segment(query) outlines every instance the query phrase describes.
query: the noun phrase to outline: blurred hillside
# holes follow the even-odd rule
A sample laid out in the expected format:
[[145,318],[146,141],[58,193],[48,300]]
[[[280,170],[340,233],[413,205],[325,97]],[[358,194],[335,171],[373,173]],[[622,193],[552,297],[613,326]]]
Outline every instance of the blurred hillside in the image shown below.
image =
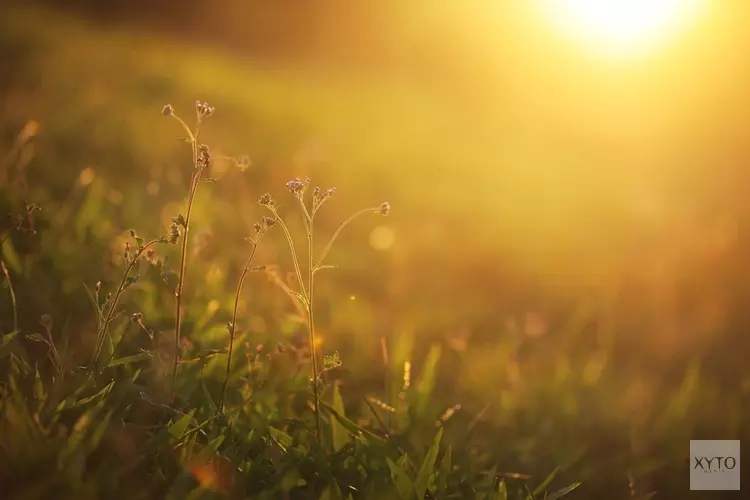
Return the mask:
[[[749,7],[716,8],[684,38],[653,54],[628,61],[604,61],[552,35],[531,8],[436,2],[429,8],[331,1],[301,8],[296,2],[223,2],[187,9],[184,2],[54,2],[45,7],[0,6],[1,152],[10,155],[19,132],[32,120],[40,125],[24,166],[25,184],[13,188],[46,209],[42,221],[54,229],[35,244],[50,253],[45,277],[57,283],[48,293],[29,287],[23,322],[33,326],[44,311],[65,319],[75,328],[76,313],[88,307],[80,285],[100,280],[94,261],[112,266],[122,230],[132,227],[155,235],[178,209],[189,157],[173,123],[158,114],[166,102],[191,118],[195,99],[207,100],[218,109],[203,137],[217,156],[248,154],[253,164],[246,172],[217,164],[217,185],[200,195],[196,222],[203,245],[193,258],[207,278],[189,290],[194,304],[216,299],[225,310],[244,250],[239,244],[261,212],[256,199],[267,190],[282,200],[284,181],[297,176],[338,187],[337,207],[322,215],[321,228],[331,232],[348,212],[388,200],[394,208],[388,219],[362,220],[345,232],[331,257],[339,266],[322,285],[321,329],[327,344],[354,362],[353,373],[378,360],[381,336],[391,339],[413,332],[419,342],[438,341],[444,345],[446,400],[462,401],[471,412],[493,404],[495,425],[525,422],[530,433],[549,427],[563,445],[582,441],[579,434],[559,430],[575,422],[592,427],[650,422],[657,442],[673,419],[685,419],[684,435],[715,420],[708,407],[732,416],[716,426],[737,434],[749,387],[745,366],[750,318],[748,166],[750,50]],[[252,296],[258,305],[257,329],[272,338],[278,325],[268,318],[289,306],[272,286],[260,284]],[[267,262],[290,265],[280,238],[260,256]],[[667,405],[683,391],[694,398]],[[11,315],[3,303],[2,324]],[[701,383],[690,381],[698,369]]]

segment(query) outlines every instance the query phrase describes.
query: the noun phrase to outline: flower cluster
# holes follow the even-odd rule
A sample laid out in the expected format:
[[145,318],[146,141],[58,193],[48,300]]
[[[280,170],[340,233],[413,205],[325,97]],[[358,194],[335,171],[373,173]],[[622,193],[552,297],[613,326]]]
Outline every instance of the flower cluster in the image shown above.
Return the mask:
[[162,114],[165,116],[171,116],[174,114],[174,110],[172,106],[173,105],[168,104],[164,106],[162,110]]
[[275,201],[274,201],[269,193],[264,193],[259,200],[259,204],[262,206],[272,207],[275,206]]
[[384,216],[388,215],[388,214],[390,210],[390,205],[388,202],[384,202],[378,207],[377,212],[378,213]]
[[336,188],[332,187],[322,191],[319,187],[315,187],[313,191],[313,207],[316,208],[336,192]]
[[298,178],[288,181],[286,184],[287,189],[293,194],[298,197],[302,197],[303,194],[306,188],[311,182],[310,178],[306,178],[303,182]]
[[260,222],[255,222],[254,227],[256,233],[260,234],[264,233],[269,229],[275,225],[276,221],[273,217],[263,216]]
[[170,225],[167,233],[165,237],[166,242],[170,244],[177,244],[180,236],[180,231],[179,226],[177,222],[173,221]]
[[211,154],[209,148],[206,144],[201,144],[198,148],[197,156],[196,161],[196,169],[200,171],[208,169],[211,163]]
[[205,102],[196,101],[196,111],[199,119],[201,120],[207,118],[213,114],[215,109],[214,107]]

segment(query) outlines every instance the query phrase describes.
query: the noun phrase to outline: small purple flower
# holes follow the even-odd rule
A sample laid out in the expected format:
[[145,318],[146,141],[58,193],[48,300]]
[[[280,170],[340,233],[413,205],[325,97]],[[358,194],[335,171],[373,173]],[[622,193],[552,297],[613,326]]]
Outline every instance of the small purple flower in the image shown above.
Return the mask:
[[293,194],[297,196],[301,196],[306,186],[306,184],[302,182],[299,178],[295,178],[295,179],[288,181],[286,184],[287,189]]

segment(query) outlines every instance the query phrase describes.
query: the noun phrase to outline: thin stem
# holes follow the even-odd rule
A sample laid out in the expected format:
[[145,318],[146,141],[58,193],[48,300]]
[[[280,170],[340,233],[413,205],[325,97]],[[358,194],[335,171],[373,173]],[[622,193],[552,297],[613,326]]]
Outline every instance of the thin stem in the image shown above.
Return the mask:
[[289,230],[285,223],[278,214],[275,208],[268,206],[269,209],[279,223],[283,230],[287,239],[291,252],[296,275],[298,281],[302,290],[302,294],[306,301],[309,302],[309,298],[302,278],[302,274],[301,270],[295,249],[293,239]]
[[223,385],[221,398],[216,413],[217,415],[223,411],[231,368],[233,349],[235,339],[238,305],[244,281],[250,271],[250,265],[255,255],[258,245],[259,239],[254,242],[252,250],[249,255],[241,273],[238,283],[236,291],[232,317],[231,323],[230,338],[225,379]]
[[[182,300],[184,280],[186,269],[186,262],[187,248],[192,207],[198,183],[198,173],[194,173],[192,179],[188,198],[183,235],[181,243],[180,258],[180,268],[176,293],[176,306],[175,313],[176,319],[174,345],[174,359],[173,364],[170,400],[174,402],[176,380],[179,363],[179,359],[182,319]],[[193,141],[194,159],[194,165],[197,160],[197,143]]]
[[323,261],[327,255],[336,239],[342,230],[353,220],[357,217],[365,213],[370,212],[377,211],[377,208],[366,208],[354,213],[340,225],[331,238],[321,254],[321,255],[314,267],[316,269],[320,267]]
[[[13,312],[13,331],[16,332],[18,331],[18,320],[17,301],[14,289],[9,272],[6,265],[4,261],[0,260],[0,267],[8,283],[11,300],[12,304]],[[2,243],[0,241],[0,246]]]
[[313,250],[313,222],[312,218],[308,218],[307,225],[308,257],[308,296],[307,305],[310,349],[312,365],[312,374],[314,405],[314,409],[316,424],[316,431],[319,442],[322,446],[322,439],[320,417],[320,402],[318,388],[318,375],[317,354],[316,339],[314,327],[314,310],[313,306],[314,300],[314,281]]
[[136,252],[134,256],[127,265],[117,290],[111,302],[109,302],[110,306],[106,317],[97,336],[97,346],[94,355],[91,367],[93,369],[97,363],[103,347],[109,325],[113,318],[114,312],[121,296],[125,288],[125,284],[133,267],[143,253],[150,247],[163,239],[157,238],[150,241]]

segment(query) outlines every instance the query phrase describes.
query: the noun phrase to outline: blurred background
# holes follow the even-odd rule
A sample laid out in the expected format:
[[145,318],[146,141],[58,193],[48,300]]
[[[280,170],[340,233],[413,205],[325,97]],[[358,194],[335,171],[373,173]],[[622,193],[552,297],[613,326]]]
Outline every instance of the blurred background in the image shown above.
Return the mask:
[[[195,345],[223,348],[236,279],[248,248],[243,241],[263,212],[256,202],[263,192],[272,192],[295,227],[301,227],[283,183],[292,178],[310,176],[316,185],[339,188],[320,216],[319,230],[330,234],[352,211],[388,200],[393,208],[388,218],[362,217],[345,231],[328,259],[340,268],[326,272],[319,287],[319,326],[324,351],[342,353],[344,390],[371,392],[382,388],[382,346],[412,338],[415,370],[433,343],[442,347],[439,408],[462,404],[457,419],[480,417],[486,443],[515,471],[545,470],[561,464],[587,487],[641,488],[674,491],[687,488],[688,439],[739,439],[750,417],[748,252],[750,100],[750,3],[705,1],[651,28],[634,22],[630,31],[575,20],[548,1],[316,2],[225,0],[220,2],[49,0],[2,3],[0,7],[0,183],[4,213],[19,213],[25,201],[42,207],[35,220],[37,233],[5,239],[2,249],[7,264],[18,272],[19,323],[33,329],[42,313],[53,316],[59,335],[85,342],[93,317],[82,283],[115,286],[127,229],[157,237],[180,210],[190,171],[190,153],[177,123],[159,114],[167,102],[191,124],[196,98],[217,106],[201,135],[216,156],[250,156],[248,169],[217,160],[213,174],[219,182],[199,191],[191,243],[187,333]],[[289,299],[266,278],[252,275],[240,313],[249,344],[305,341]],[[172,319],[169,294],[154,280],[143,282],[127,300],[168,337]],[[256,261],[292,270],[281,232],[268,234]],[[11,329],[11,305],[1,301],[0,324]],[[32,270],[25,264],[31,255],[42,255]]]

